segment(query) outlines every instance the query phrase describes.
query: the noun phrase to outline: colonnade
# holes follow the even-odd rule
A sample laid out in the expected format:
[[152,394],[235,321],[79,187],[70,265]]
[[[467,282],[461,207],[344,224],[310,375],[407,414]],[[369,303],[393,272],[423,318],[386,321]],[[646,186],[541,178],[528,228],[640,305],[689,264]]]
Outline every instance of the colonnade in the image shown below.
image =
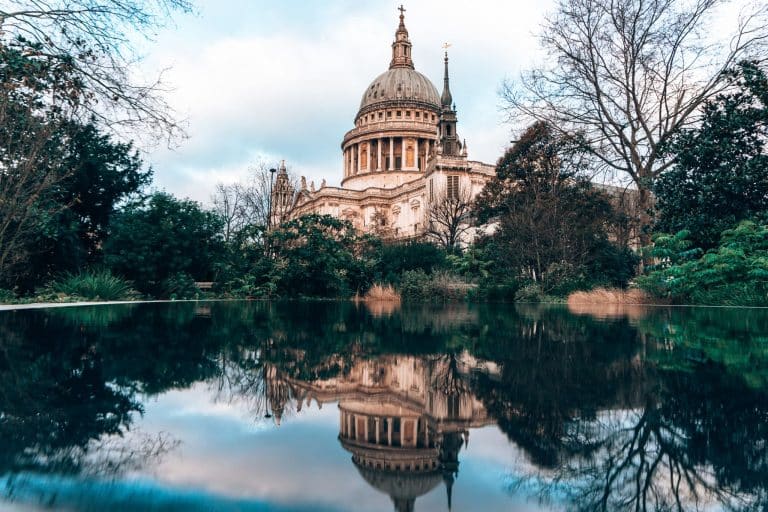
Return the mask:
[[340,434],[342,438],[375,445],[402,447],[429,447],[430,439],[428,426],[426,421],[417,417],[398,417],[382,416],[353,413],[340,409]]
[[433,149],[435,142],[430,139],[411,137],[383,137],[368,140],[349,145],[344,152],[344,176],[347,177],[362,173],[377,171],[425,171],[427,157]]

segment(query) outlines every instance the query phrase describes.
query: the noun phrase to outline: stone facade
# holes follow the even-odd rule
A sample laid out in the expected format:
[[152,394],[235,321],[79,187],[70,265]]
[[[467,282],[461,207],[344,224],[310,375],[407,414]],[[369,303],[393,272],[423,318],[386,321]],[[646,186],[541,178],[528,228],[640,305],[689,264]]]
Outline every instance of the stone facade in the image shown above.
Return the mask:
[[343,177],[340,188],[322,185],[317,190],[303,178],[298,191],[292,188],[283,167],[279,172],[273,194],[273,224],[309,213],[328,214],[351,221],[356,228],[364,232],[374,232],[388,239],[405,239],[423,236],[428,229],[430,207],[447,196],[473,198],[495,174],[495,166],[468,159],[467,143],[458,137],[456,112],[449,86],[448,57],[446,51],[443,91],[441,95],[429,79],[415,70],[411,55],[411,44],[402,11],[392,47],[392,58],[388,70],[376,78],[365,91],[352,129],[345,134],[341,144]]

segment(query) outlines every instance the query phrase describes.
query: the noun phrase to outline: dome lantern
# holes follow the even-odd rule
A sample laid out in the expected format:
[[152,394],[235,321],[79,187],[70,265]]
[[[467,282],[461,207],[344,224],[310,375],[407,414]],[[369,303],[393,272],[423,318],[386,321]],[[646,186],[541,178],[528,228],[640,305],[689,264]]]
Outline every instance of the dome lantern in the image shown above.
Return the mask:
[[404,23],[404,14],[405,10],[402,4],[399,8],[400,12],[400,22],[395,35],[395,40],[392,44],[392,58],[389,69],[398,68],[405,68],[414,69],[413,62],[411,56],[411,51],[412,47],[407,30]]

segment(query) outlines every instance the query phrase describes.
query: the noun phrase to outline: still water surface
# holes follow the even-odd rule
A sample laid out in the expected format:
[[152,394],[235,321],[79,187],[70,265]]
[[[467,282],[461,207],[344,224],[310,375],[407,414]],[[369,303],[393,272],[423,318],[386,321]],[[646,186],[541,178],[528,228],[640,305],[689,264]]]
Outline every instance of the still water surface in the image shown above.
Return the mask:
[[0,511],[312,511],[711,510],[768,510],[768,310],[537,307],[508,305],[405,307],[343,303],[276,303],[205,302],[106,306],[0,312]]

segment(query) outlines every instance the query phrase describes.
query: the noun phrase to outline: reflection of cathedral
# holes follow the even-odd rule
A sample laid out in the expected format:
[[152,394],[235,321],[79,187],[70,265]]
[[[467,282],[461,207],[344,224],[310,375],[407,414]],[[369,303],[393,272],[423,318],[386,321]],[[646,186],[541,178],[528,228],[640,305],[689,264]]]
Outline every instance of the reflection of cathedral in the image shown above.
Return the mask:
[[295,400],[297,409],[314,399],[320,404],[338,401],[340,410],[339,439],[342,446],[352,454],[352,460],[363,478],[373,487],[390,496],[397,511],[413,511],[416,498],[429,492],[443,482],[446,488],[449,510],[453,483],[459,468],[458,455],[461,447],[469,442],[469,429],[492,424],[483,406],[471,393],[466,383],[477,363],[468,354],[423,357],[392,355],[357,362],[336,377],[310,382],[289,378],[272,369],[267,372],[267,393],[275,418],[279,417],[290,400]]
[[412,58],[412,46],[401,9],[400,22],[395,35],[389,69],[375,79],[364,92],[353,129],[346,133],[342,142],[343,176],[340,188],[326,186],[324,181],[317,190],[302,177],[299,191],[294,190],[283,167],[278,174],[273,194],[273,219],[275,223],[309,213],[328,214],[351,221],[357,229],[374,232],[392,238],[406,238],[422,235],[428,227],[430,209],[446,198],[468,201],[478,193],[495,173],[494,166],[469,160],[466,142],[457,133],[457,115],[449,85],[447,52],[442,95],[428,78],[415,70]]

